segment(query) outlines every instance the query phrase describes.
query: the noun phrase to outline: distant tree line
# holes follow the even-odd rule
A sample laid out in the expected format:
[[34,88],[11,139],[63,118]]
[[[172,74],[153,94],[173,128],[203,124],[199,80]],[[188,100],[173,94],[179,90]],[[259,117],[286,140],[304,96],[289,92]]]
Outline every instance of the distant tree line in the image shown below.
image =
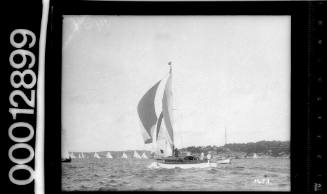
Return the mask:
[[274,156],[285,155],[289,155],[290,153],[290,142],[288,141],[258,141],[260,142],[240,143],[233,143],[227,144],[224,146],[210,146],[212,145],[206,146],[190,146],[185,148],[179,149],[183,152],[190,152],[194,154],[199,154],[203,152],[205,153],[212,152],[218,154],[229,153],[233,153],[235,152],[247,154],[260,153],[266,155]]

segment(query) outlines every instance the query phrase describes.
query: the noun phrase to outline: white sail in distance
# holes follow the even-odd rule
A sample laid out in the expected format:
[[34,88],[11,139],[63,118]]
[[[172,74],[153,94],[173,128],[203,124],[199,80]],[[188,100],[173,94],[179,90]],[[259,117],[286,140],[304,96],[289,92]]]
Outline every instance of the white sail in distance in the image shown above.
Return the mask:
[[134,154],[133,157],[139,159],[142,157],[135,151],[134,150]]
[[125,152],[124,152],[122,156],[122,158],[127,159],[128,157]]
[[68,151],[64,151],[63,154],[62,159],[69,159],[70,157],[70,155]]
[[73,159],[77,158],[75,157],[73,152],[71,152],[70,155],[71,158]]
[[70,155],[67,148],[67,144],[68,140],[66,135],[66,131],[63,129],[61,130],[62,134],[62,150],[61,157],[63,160],[71,158],[70,157]]
[[100,159],[100,156],[96,153],[98,152],[95,152],[94,157],[95,158]]
[[106,158],[111,158],[109,159],[113,158],[110,152],[109,151],[106,155]]
[[144,159],[148,159],[147,155],[146,155],[144,151],[141,157]]

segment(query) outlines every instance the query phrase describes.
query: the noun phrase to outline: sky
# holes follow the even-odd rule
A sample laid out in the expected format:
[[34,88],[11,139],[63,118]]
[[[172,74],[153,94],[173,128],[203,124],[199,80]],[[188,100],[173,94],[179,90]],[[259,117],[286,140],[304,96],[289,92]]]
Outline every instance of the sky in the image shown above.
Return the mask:
[[225,127],[227,132],[227,143],[244,143],[265,140],[290,140],[290,29],[291,21],[290,16],[73,16],[64,16],[63,25],[62,110],[63,146],[64,150],[79,152],[131,150],[151,149],[151,145],[145,145],[141,135],[140,121],[137,112],[137,104],[146,91],[169,73],[168,61],[172,62],[173,71],[172,86],[173,94],[175,147],[180,148],[189,146],[224,145]]

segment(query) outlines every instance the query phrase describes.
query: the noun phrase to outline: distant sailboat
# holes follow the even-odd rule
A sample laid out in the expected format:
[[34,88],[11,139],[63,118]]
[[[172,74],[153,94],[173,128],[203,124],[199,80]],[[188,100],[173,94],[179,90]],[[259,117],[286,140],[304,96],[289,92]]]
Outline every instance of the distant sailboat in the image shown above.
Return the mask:
[[139,159],[141,159],[141,157],[135,150],[134,153],[133,157]]
[[[230,158],[226,158],[224,159],[218,160],[217,163],[220,164],[231,164],[232,159]],[[227,131],[225,127],[225,141],[224,148],[227,144]]]
[[204,153],[202,152],[200,156],[200,159],[203,160],[204,158]]
[[144,151],[141,157],[143,158],[141,159],[148,159],[147,155],[146,155]]
[[62,130],[62,140],[63,138],[62,145],[61,161],[62,162],[71,162],[71,158],[67,148],[67,136],[64,134],[66,134],[65,130],[62,129],[61,132]]
[[95,152],[94,157],[95,158],[100,159],[100,156],[96,153],[98,152]]
[[73,152],[70,153],[70,158],[75,159],[77,157],[75,157]]
[[258,156],[255,152],[253,155],[253,159],[257,159],[258,157]]
[[109,151],[106,155],[106,158],[111,158],[109,159],[113,158],[110,152]]
[[83,151],[81,157],[81,158],[85,158],[84,153],[83,155]]
[[217,163],[211,163],[209,159],[201,160],[197,157],[193,156],[179,157],[177,152],[174,151],[174,136],[173,121],[172,84],[172,69],[171,62],[169,62],[170,69],[167,77],[159,81],[146,92],[140,100],[137,107],[138,114],[143,127],[142,134],[145,144],[152,143],[156,161],[155,160],[154,166],[165,168],[173,168],[177,167],[184,168],[194,168],[216,167]]
[[125,152],[124,152],[121,158],[125,159],[129,158],[128,157]]
[[67,152],[65,152],[63,158],[62,156],[61,162],[71,162],[71,158],[69,153]]
[[79,152],[78,158],[81,159],[82,157],[80,153]]

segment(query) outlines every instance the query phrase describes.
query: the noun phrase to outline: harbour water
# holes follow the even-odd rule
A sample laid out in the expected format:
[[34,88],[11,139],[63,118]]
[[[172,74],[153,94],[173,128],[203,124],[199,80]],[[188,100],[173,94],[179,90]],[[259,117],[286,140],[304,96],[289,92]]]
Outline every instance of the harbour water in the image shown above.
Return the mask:
[[67,191],[99,191],[122,190],[137,190],[146,191],[150,190],[167,191],[261,191],[290,191],[290,159],[268,158],[266,159],[236,159],[232,160],[232,164],[222,164],[215,168],[195,169],[153,169],[149,167],[153,160],[149,159],[144,160],[140,159],[75,159],[70,163],[62,163],[62,190]]

